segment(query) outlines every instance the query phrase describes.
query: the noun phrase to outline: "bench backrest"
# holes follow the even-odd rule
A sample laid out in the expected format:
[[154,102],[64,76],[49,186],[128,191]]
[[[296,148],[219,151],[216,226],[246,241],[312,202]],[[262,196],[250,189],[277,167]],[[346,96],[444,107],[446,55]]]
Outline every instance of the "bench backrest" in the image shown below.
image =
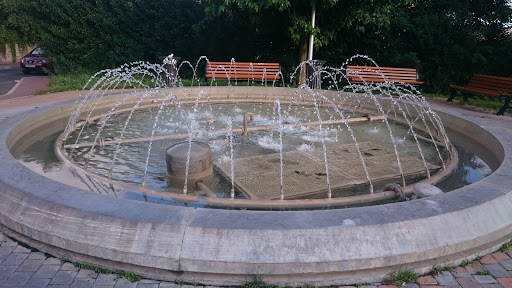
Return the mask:
[[493,76],[478,74],[473,74],[466,86],[466,88],[471,88],[475,89],[496,91],[501,94],[505,94],[512,95],[512,78]]
[[257,81],[276,80],[281,80],[280,63],[264,63],[242,62],[208,62],[206,66],[206,78],[241,80],[253,80]]
[[355,82],[382,82],[387,81],[392,82],[396,82],[413,83],[418,81],[417,69],[411,68],[378,67],[368,66],[361,66],[347,65],[346,71],[348,79]]

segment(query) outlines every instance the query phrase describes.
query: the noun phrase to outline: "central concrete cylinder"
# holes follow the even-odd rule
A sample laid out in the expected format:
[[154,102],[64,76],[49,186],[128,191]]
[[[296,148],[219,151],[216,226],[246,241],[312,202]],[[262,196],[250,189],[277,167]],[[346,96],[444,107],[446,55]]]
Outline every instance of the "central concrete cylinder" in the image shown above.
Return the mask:
[[[213,168],[211,156],[212,155],[210,146],[207,143],[196,141],[188,142],[179,143],[170,147],[166,151],[166,161],[168,180],[168,185],[172,187],[183,188],[186,179],[188,179],[187,185],[188,189],[196,189],[196,181],[201,181],[206,185],[211,184],[213,177]],[[189,150],[190,152],[190,157],[188,167],[188,176],[187,173],[187,161]]]

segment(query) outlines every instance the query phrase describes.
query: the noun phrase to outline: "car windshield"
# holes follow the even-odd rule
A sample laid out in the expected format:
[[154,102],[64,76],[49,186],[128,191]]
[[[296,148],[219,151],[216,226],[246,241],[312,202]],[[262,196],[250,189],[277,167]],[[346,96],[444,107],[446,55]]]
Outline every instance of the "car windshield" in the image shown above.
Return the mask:
[[37,55],[45,55],[47,54],[45,49],[42,47],[38,47],[36,48],[30,52],[30,54]]

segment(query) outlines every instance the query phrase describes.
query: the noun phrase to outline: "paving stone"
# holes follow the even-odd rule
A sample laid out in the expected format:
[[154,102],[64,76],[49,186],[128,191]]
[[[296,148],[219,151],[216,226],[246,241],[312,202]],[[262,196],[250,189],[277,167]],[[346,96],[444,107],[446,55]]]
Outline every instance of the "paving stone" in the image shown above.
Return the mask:
[[497,283],[497,280],[491,275],[474,275],[473,277],[481,284],[492,284]]
[[509,271],[512,270],[512,259],[504,259],[502,260],[498,260],[498,262],[502,267],[503,265],[503,268]]
[[50,283],[51,284],[71,284],[75,278],[78,272],[74,271],[58,271],[52,279]]
[[426,276],[422,276],[418,278],[417,283],[421,285],[437,285],[438,283],[436,279],[432,276],[428,275]]
[[76,277],[79,278],[89,278],[96,279],[98,277],[98,273],[94,271],[87,269],[80,269]]
[[46,260],[47,257],[46,257],[44,253],[40,252],[32,252],[27,259],[40,260]]
[[494,277],[498,278],[499,277],[511,277],[512,275],[509,271],[505,270],[505,268],[499,264],[497,263],[495,264],[484,264],[484,268],[491,273]]
[[[160,282],[159,288],[179,288],[181,287],[177,284],[170,282],[162,282],[161,284]],[[206,286],[203,288],[214,288],[216,287],[210,286]]]
[[40,259],[29,259],[27,258],[19,267],[16,271],[31,271],[35,272],[36,271],[41,267],[44,262],[44,260]]
[[435,276],[434,277],[439,284],[444,286],[447,285],[458,285],[458,283],[453,275],[448,271],[442,271],[441,273]]
[[16,247],[12,246],[0,246],[0,262],[6,258],[14,251]]
[[459,266],[454,269],[454,271],[452,271],[452,275],[456,278],[469,277],[471,277],[471,275],[468,271],[468,270],[463,267]]
[[63,271],[73,271],[78,272],[80,269],[79,268],[74,266],[72,263],[68,262],[67,262],[63,264],[62,265],[60,270]]
[[4,243],[3,241],[2,246],[10,246],[17,247],[18,245],[18,243],[6,237],[4,240]]
[[51,279],[42,279],[44,278],[36,279],[32,278],[25,284],[24,288],[46,288],[49,283]]
[[17,267],[18,266],[0,266],[0,280],[6,280],[10,278],[13,272],[14,273],[16,271]]
[[117,279],[117,275],[113,274],[99,274],[95,282],[95,286],[110,286],[110,285],[114,286],[116,283]]
[[10,266],[17,266],[22,264],[29,255],[29,253],[14,253],[14,252],[7,256],[4,260],[1,264],[1,265]]
[[62,263],[60,259],[53,257],[51,257],[46,259],[43,265],[62,265]]
[[5,237],[2,232],[1,234],[0,232],[0,243],[4,241]]
[[68,287],[73,288],[92,288],[94,284],[95,280],[96,279],[88,278],[75,278],[75,279],[71,285]]
[[482,286],[477,280],[472,277],[462,277],[455,279],[458,281],[462,288],[482,288]]
[[503,288],[503,286],[498,283],[494,283],[496,284],[482,284],[482,287],[485,288]]
[[32,278],[44,278],[49,279],[54,277],[56,273],[60,270],[60,265],[42,265],[36,272],[33,276]]
[[50,284],[46,287],[49,288],[69,288],[69,285],[59,284]]
[[493,258],[497,259],[495,260],[500,260],[511,259],[507,254],[499,251],[491,254]]
[[[142,279],[138,281],[138,283],[145,284],[153,284],[161,282],[159,281],[158,281],[150,279]],[[196,287],[194,286],[190,285],[193,287]],[[186,285],[181,286],[183,287]]]
[[512,288],[512,277],[505,277],[503,278],[497,278],[498,283],[502,285],[505,288]]
[[136,288],[137,286],[137,282],[131,282],[125,279],[118,279],[116,285],[113,287],[118,288]]
[[443,288],[446,286],[436,285],[420,285],[420,288]]
[[159,283],[138,283],[136,287],[137,288],[159,288]]
[[407,283],[401,286],[403,288],[419,288],[419,285],[415,283]]
[[470,265],[467,265],[465,268],[469,273],[473,275],[478,273],[482,271],[484,269],[482,264],[477,262],[474,263]]
[[18,245],[13,252],[14,253],[31,253],[32,251],[28,248],[24,247],[20,245]]
[[485,264],[493,264],[497,263],[497,260],[492,257],[491,255],[487,255],[481,258],[480,263]]
[[30,279],[34,272],[14,272],[11,276],[7,281],[3,283],[2,287],[23,287]]

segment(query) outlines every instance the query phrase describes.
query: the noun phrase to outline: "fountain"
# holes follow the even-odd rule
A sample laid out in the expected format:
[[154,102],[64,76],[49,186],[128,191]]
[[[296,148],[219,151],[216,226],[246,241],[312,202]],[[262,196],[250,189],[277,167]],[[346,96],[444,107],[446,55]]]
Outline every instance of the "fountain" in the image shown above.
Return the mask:
[[[477,113],[466,110],[463,114],[446,107],[432,107],[411,87],[390,85],[371,86],[346,83],[341,69],[327,67],[318,72],[328,86],[321,90],[302,86],[297,88],[231,83],[227,86],[185,87],[165,88],[168,70],[157,64],[136,63],[96,74],[92,89],[76,102],[60,103],[2,121],[0,155],[8,167],[0,175],[0,224],[7,233],[42,250],[77,261],[134,271],[144,276],[168,280],[217,285],[239,285],[259,274],[266,282],[284,285],[333,285],[380,281],[389,273],[402,267],[426,272],[436,264],[455,263],[495,249],[510,238],[512,222],[510,183],[510,132],[507,118],[483,118]],[[449,139],[449,131],[461,130],[497,163],[495,171],[482,180],[450,192],[410,201],[398,201],[396,197],[410,198],[415,183],[440,183],[458,164],[458,155]],[[39,138],[57,134],[56,153],[62,162],[54,175],[34,172],[12,157],[29,146],[31,137]],[[112,89],[134,82],[140,89],[121,93]],[[175,71],[189,67],[195,73],[197,66],[184,61]]]

